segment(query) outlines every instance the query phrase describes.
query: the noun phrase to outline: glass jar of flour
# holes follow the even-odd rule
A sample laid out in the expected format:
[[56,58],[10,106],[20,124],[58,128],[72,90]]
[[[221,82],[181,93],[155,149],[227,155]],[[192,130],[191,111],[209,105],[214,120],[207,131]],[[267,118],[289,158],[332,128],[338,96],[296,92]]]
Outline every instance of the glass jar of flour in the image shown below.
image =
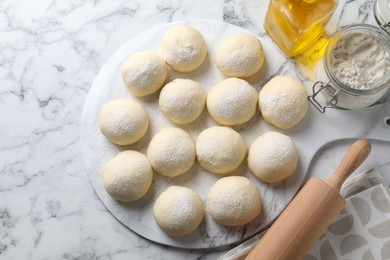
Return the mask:
[[[323,57],[316,66],[314,77],[316,82],[312,88],[313,93],[309,97],[309,101],[322,113],[328,108],[338,107],[348,109],[354,109],[363,108],[372,105],[385,95],[389,91],[390,83],[390,35],[386,32],[386,23],[379,23],[380,28],[371,25],[363,24],[358,24],[344,27],[339,30],[331,37],[327,46]],[[389,11],[390,5],[386,5]],[[390,0],[383,0],[386,2],[390,2]],[[377,4],[382,0],[378,0]]]

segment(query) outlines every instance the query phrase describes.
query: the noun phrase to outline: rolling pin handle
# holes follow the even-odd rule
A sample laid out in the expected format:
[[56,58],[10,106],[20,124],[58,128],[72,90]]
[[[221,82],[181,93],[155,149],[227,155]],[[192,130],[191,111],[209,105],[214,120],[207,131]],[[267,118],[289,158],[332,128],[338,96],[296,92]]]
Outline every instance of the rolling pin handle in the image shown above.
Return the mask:
[[339,212],[344,208],[345,201],[338,191],[345,180],[354,170],[358,168],[368,155],[371,149],[370,143],[365,140],[358,140],[353,144],[344,157],[333,175],[325,182],[315,177],[310,178],[310,179],[299,192],[285,210],[281,214],[257,245],[247,256],[246,260],[279,260],[302,259],[307,254]]
[[371,150],[371,144],[367,140],[361,139],[353,144],[348,151],[337,168],[333,175],[329,177],[326,181],[332,187],[339,191],[341,187],[344,182],[363,162],[368,156]]

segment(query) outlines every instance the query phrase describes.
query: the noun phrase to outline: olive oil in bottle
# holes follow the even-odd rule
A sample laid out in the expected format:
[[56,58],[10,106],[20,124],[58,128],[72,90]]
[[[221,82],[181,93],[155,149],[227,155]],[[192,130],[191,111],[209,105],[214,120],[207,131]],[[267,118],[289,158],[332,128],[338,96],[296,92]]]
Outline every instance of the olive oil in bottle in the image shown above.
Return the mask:
[[264,28],[271,37],[282,50],[287,55],[291,57],[297,55],[323,35],[324,31],[324,27],[329,21],[338,4],[338,0],[271,0],[268,9],[264,24]]

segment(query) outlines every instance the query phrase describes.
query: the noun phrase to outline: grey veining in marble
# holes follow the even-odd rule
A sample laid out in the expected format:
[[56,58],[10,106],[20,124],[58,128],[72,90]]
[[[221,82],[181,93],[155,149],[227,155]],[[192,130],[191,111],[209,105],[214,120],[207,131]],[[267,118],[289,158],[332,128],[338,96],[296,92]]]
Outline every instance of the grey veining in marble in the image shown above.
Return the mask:
[[[214,259],[225,252],[226,248],[215,250],[185,250],[162,246],[141,238],[118,222],[106,209],[94,192],[85,172],[81,154],[81,112],[89,89],[100,68],[117,49],[133,37],[157,25],[168,22],[195,18],[222,21],[238,25],[258,35],[265,34],[262,25],[268,2],[264,0],[188,1],[164,0],[145,1],[139,0],[62,1],[52,0],[21,1],[1,0],[0,5],[0,223],[0,259]],[[353,0],[341,1],[329,28],[329,32],[339,26],[355,22],[375,23],[371,11],[374,1]],[[316,155],[309,169],[312,175],[324,176],[332,172],[349,141],[327,144]],[[362,167],[377,167],[381,171],[390,172],[389,143],[374,141],[372,154]]]

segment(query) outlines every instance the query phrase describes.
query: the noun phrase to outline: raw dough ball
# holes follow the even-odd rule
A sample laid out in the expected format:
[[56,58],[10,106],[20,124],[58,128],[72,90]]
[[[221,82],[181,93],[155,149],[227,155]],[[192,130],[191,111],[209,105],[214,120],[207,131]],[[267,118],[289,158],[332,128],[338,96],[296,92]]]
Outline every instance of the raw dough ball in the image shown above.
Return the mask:
[[99,127],[104,136],[114,143],[120,145],[127,145],[135,143],[145,135],[149,125],[149,117],[147,112],[143,106],[136,101],[129,99],[118,99],[105,104],[100,111],[99,118]]
[[121,68],[122,78],[126,87],[130,93],[136,96],[140,97],[148,95],[153,93],[160,89],[165,81],[167,77],[168,72],[167,67],[164,60],[157,54],[153,52],[149,51],[140,51],[133,54],[123,63]]
[[191,122],[198,118],[202,112],[204,108],[205,104],[206,96],[201,86],[196,82],[192,80],[186,79],[176,79],[172,82],[171,82],[164,86],[160,94],[159,101],[159,105],[161,110],[166,117],[171,121],[177,124],[186,124]]
[[276,76],[269,81],[261,90],[259,96],[259,107],[264,120],[273,125],[281,129],[287,129],[296,125],[304,116],[308,108],[307,94],[303,85],[299,82],[288,76]]
[[165,191],[160,194],[155,203],[153,209],[153,213],[156,221],[160,228],[168,234],[174,236],[182,236],[190,233],[198,227],[204,217],[205,209],[203,202],[199,196],[199,195],[189,188],[177,186],[170,186]]
[[244,80],[236,78],[229,78],[214,86],[210,91],[207,97],[207,108],[210,115],[214,120],[220,124],[229,126],[241,124],[249,121],[256,112],[257,107],[258,95],[257,91],[247,82]]
[[194,163],[196,154],[195,151],[195,144],[191,137],[182,129],[171,127],[166,127],[161,130],[152,138],[147,151],[147,156],[154,170],[167,177],[174,177],[182,174],[189,170]]
[[248,34],[238,34],[226,38],[217,46],[216,55],[216,63],[221,72],[225,75],[229,77],[247,77],[251,76],[260,70],[263,65],[264,61],[264,54],[261,42],[258,38],[252,35]]
[[294,144],[291,138],[280,133],[274,132],[267,132],[257,138],[250,147],[248,157],[248,165],[250,170],[256,177],[262,181],[270,183],[280,182],[288,177],[295,172],[298,162],[298,154]]
[[127,202],[138,200],[146,194],[151,185],[153,177],[153,170],[146,156],[136,151],[128,150],[119,153],[103,167],[103,184],[108,194],[118,201]]
[[261,201],[261,196],[257,188],[250,180],[245,177],[239,176],[231,176],[222,178],[215,183],[211,188],[208,194],[207,205],[207,210],[216,222],[222,225],[231,226],[238,226],[246,224],[253,220],[256,216],[260,215],[262,202]]
[[201,65],[205,58],[207,54],[207,46],[205,41],[203,37],[200,32],[193,28],[189,26],[185,25],[181,25],[170,28],[166,31],[162,39],[161,45],[161,49],[162,55],[165,60],[172,69],[176,71],[182,72],[186,72],[193,71]]
[[240,134],[229,127],[215,126],[204,130],[200,133],[196,141],[196,152],[198,161],[202,167],[211,172],[222,174],[225,174],[233,171],[241,164],[245,157],[246,153],[246,146]]

